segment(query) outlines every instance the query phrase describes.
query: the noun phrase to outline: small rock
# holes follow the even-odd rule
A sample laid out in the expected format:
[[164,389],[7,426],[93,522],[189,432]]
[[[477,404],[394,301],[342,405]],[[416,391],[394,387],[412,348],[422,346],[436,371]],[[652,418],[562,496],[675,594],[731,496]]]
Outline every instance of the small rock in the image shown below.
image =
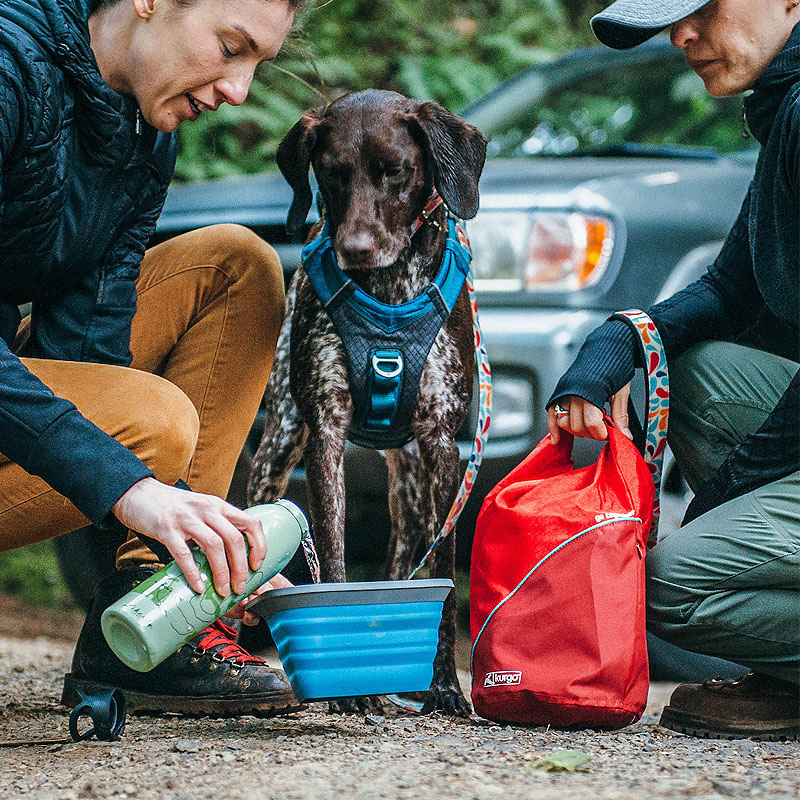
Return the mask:
[[365,724],[373,726],[378,726],[383,725],[385,721],[385,717],[381,715],[371,714],[365,715]]
[[200,740],[192,739],[179,739],[174,743],[173,748],[174,751],[184,753],[194,753],[199,752],[201,745]]
[[712,778],[710,782],[714,789],[721,794],[728,796],[734,796],[740,793],[740,786],[735,782],[716,779]]
[[504,740],[493,741],[491,740],[487,740],[481,745],[481,749],[485,751],[495,751],[511,753],[518,752],[519,749],[517,745]]
[[449,735],[442,735],[435,737],[432,741],[438,745],[455,746],[464,744],[464,740],[460,737]]

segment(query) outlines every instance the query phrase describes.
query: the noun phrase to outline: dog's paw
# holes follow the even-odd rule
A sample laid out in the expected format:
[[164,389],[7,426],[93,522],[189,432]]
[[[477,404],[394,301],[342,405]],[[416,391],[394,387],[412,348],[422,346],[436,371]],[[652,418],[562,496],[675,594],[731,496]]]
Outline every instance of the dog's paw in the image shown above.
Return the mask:
[[432,685],[428,692],[423,706],[422,713],[427,714],[438,711],[453,717],[469,718],[473,710],[457,684],[440,686]]
[[360,715],[379,714],[383,713],[383,706],[381,700],[376,696],[367,696],[369,697],[345,698],[329,701],[328,712],[334,714],[356,714]]

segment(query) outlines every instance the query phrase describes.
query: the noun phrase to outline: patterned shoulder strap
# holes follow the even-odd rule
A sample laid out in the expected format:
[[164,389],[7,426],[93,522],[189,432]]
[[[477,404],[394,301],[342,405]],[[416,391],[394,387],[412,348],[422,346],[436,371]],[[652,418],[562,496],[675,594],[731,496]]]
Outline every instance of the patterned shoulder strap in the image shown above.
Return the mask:
[[648,403],[645,430],[645,446],[643,455],[651,473],[655,486],[655,495],[652,522],[647,545],[651,547],[656,544],[660,507],[660,492],[664,452],[666,447],[669,406],[669,381],[667,364],[662,342],[656,326],[650,317],[641,310],[630,309],[612,314],[612,319],[620,319],[631,327],[638,335],[645,368],[645,380]]

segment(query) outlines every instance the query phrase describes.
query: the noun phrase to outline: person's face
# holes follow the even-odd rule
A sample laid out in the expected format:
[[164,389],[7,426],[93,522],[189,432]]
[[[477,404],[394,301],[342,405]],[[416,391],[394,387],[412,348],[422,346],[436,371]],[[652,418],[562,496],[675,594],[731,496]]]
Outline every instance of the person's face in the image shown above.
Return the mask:
[[702,78],[709,93],[713,96],[732,96],[752,87],[787,40],[798,15],[787,11],[787,0],[712,0],[694,13],[672,25],[671,32],[671,44],[684,50],[687,62]]
[[183,122],[196,120],[202,112],[215,109],[223,103],[238,105],[245,101],[256,67],[262,62],[276,56],[293,22],[293,10],[286,0],[201,0],[187,7],[179,6],[171,0],[138,0],[138,6],[148,12],[139,24],[126,60],[127,83],[138,104],[145,120],[161,131],[173,131]]

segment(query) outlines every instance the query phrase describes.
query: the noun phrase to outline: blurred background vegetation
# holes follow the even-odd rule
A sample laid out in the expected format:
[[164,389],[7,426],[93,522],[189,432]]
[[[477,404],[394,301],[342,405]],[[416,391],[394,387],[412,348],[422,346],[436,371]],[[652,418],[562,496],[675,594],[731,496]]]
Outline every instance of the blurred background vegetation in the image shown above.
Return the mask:
[[434,100],[455,111],[520,69],[577,46],[595,43],[588,24],[590,16],[608,4],[602,0],[317,0],[302,16],[300,29],[287,42],[278,60],[261,65],[245,105],[235,108],[225,105],[213,114],[204,114],[196,124],[181,126],[177,180],[188,181],[259,172],[272,167],[278,142],[306,109],[328,102],[348,91],[372,87],[394,90],[421,100]]

